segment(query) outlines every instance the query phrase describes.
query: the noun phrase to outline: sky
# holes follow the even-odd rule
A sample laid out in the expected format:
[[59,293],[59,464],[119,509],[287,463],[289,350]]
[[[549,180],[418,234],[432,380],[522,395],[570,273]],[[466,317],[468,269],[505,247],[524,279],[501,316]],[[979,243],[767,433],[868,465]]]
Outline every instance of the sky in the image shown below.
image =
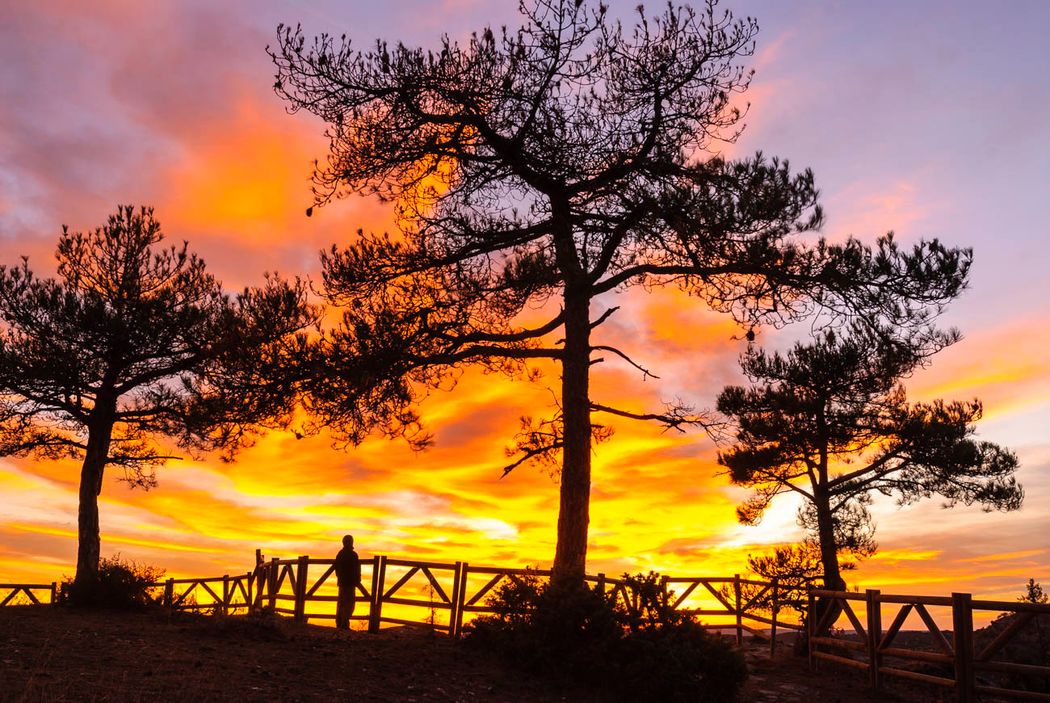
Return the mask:
[[[1014,449],[1028,498],[1020,512],[988,514],[973,506],[943,510],[936,499],[899,509],[891,500],[876,503],[880,552],[849,577],[852,586],[912,594],[963,591],[1014,598],[1029,578],[1050,582],[1050,238],[1044,209],[1050,197],[1050,53],[1043,42],[1050,6],[1042,2],[836,2],[828,0],[736,2],[724,5],[760,21],[746,133],[723,153],[744,156],[759,150],[814,170],[827,214],[824,236],[870,240],[892,229],[904,243],[934,237],[976,252],[970,286],[945,317],[965,338],[908,381],[911,398],[983,399],[986,412],[978,436]],[[363,197],[339,201],[306,218],[312,160],[326,155],[323,123],[305,114],[290,115],[272,91],[273,70],[265,51],[280,23],[301,23],[308,34],[345,32],[363,47],[378,37],[431,46],[443,31],[456,38],[487,24],[516,24],[515,4],[507,0],[396,0],[392,2],[244,0],[224,3],[166,0],[0,2],[0,265],[28,256],[34,270],[49,273],[60,228],[93,229],[122,203],[152,205],[171,241],[187,240],[231,291],[259,282],[266,271],[318,277],[318,251],[366,229],[387,230],[394,220],[387,205]],[[155,565],[174,576],[235,574],[251,567],[256,547],[268,556],[333,555],[343,534],[354,533],[360,553],[502,565],[549,565],[554,553],[557,479],[529,465],[499,479],[519,416],[548,413],[552,395],[541,386],[468,372],[452,392],[433,394],[421,407],[437,445],[422,454],[378,437],[348,451],[332,448],[330,438],[271,433],[229,465],[209,457],[173,461],[158,470],[159,486],[147,494],[107,477],[100,500],[103,553]],[[757,528],[736,524],[734,508],[746,494],[717,473],[716,446],[699,432],[680,436],[624,421],[594,455],[589,572],[655,570],[674,575],[726,575],[746,571],[746,557],[800,537],[792,503],[777,504]],[[735,325],[678,293],[625,294],[622,311],[603,330],[662,378],[646,381],[629,368],[603,363],[593,381],[600,398],[640,409],[680,396],[709,408],[724,385],[742,382],[736,362],[745,345]],[[0,581],[52,581],[75,571],[77,463],[5,458],[0,459]],[[777,347],[799,332],[763,330],[758,341]],[[628,18],[636,1],[612,0],[612,12]]]

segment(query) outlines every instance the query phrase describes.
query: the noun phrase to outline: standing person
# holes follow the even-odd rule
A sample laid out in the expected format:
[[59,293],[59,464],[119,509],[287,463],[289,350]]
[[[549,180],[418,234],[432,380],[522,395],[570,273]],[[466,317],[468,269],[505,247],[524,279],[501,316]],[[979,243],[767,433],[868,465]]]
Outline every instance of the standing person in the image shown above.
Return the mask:
[[350,534],[343,537],[343,549],[340,550],[335,559],[335,570],[338,586],[338,596],[336,616],[336,628],[341,629],[349,629],[350,620],[355,607],[356,591],[361,579],[360,560],[353,547],[354,541]]

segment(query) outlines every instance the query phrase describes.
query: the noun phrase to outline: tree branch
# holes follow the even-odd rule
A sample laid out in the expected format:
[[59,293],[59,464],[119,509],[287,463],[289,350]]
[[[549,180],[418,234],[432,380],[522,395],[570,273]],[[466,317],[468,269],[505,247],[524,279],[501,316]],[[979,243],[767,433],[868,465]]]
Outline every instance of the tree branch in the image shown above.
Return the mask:
[[[614,354],[622,359],[632,366],[641,371],[644,377],[659,379],[660,377],[652,373],[647,369],[634,361],[626,354],[620,350],[611,346],[601,345],[596,345],[591,347],[592,351],[606,351]],[[591,363],[597,363],[595,361]]]

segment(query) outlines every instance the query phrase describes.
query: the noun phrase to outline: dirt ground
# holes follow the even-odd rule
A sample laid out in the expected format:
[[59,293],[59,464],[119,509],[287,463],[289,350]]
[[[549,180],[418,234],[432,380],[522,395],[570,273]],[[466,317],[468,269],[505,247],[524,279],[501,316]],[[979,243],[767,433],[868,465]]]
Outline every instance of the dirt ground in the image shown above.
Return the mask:
[[[505,702],[540,703],[564,701],[597,702],[587,691],[556,691],[536,680],[437,634],[413,628],[392,628],[373,636],[359,631],[345,633],[324,627],[296,624],[286,619],[256,617],[220,619],[201,616],[169,616],[159,612],[122,614],[72,612],[54,608],[0,608],[0,701],[64,702],[69,701],[302,701]],[[864,679],[857,672],[836,670],[820,676],[807,671],[805,663],[786,650],[771,662],[763,647],[753,646],[746,651],[751,674],[741,700],[751,703],[835,703],[937,700],[929,695],[900,692],[875,696],[866,690]]]
[[767,643],[754,643],[744,648],[750,675],[741,696],[742,703],[865,703],[886,702],[909,703],[938,703],[954,700],[954,695],[926,685],[890,680],[884,683],[884,690],[877,693],[869,690],[866,673],[836,665],[824,664],[819,672],[809,671],[806,657],[798,657],[791,653],[792,647],[787,643],[778,651],[775,658],[769,659]]

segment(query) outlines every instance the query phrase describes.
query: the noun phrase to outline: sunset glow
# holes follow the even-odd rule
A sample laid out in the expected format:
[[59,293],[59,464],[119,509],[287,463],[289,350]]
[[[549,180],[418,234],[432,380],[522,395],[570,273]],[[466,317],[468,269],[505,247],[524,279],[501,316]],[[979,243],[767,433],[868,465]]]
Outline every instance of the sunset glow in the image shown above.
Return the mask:
[[[734,1],[733,10],[761,22],[747,131],[723,152],[739,156],[759,150],[814,170],[828,217],[823,233],[834,241],[852,234],[869,241],[891,229],[905,243],[928,237],[976,250],[971,285],[944,316],[965,338],[906,382],[913,400],[982,398],[985,414],[978,435],[1018,452],[1027,501],[1019,512],[986,514],[975,506],[942,510],[936,499],[899,509],[890,498],[875,501],[879,554],[846,576],[851,587],[938,594],[965,591],[1014,599],[1029,578],[1050,583],[1050,238],[1044,213],[1050,161],[1050,62],[1040,33],[1050,19],[1050,5],[1020,2],[986,26],[987,6],[975,3],[892,3],[879,9],[815,0],[787,3]],[[497,0],[298,4],[281,0],[227,3],[111,0],[83,5],[55,0],[8,7],[0,24],[4,102],[0,103],[0,266],[27,256],[36,272],[53,273],[52,252],[63,222],[78,230],[96,227],[119,203],[152,204],[170,242],[188,241],[231,292],[260,281],[266,271],[319,278],[318,252],[365,230],[391,230],[395,220],[391,205],[356,196],[332,203],[306,218],[313,160],[327,156],[322,124],[305,114],[289,115],[271,90],[273,70],[265,51],[278,23],[302,23],[307,33],[348,32],[364,47],[376,36],[428,44],[444,31],[459,37],[485,24],[515,23],[513,3]],[[431,393],[420,411],[437,444],[418,454],[401,442],[375,438],[347,451],[332,447],[332,437],[271,433],[227,464],[214,456],[184,457],[158,469],[158,488],[132,491],[110,467],[100,498],[102,552],[165,568],[169,576],[218,575],[250,570],[257,547],[268,556],[334,556],[343,534],[353,533],[360,553],[486,564],[550,566],[559,498],[556,478],[528,464],[500,478],[520,416],[549,414],[558,371],[544,367],[537,385],[467,370],[451,391]],[[588,571],[613,574],[653,570],[676,575],[731,575],[746,571],[746,557],[800,537],[791,499],[774,506],[759,527],[738,525],[734,508],[747,495],[720,474],[715,443],[698,431],[684,434],[617,419],[613,439],[595,448]],[[601,330],[601,343],[616,343],[661,378],[654,380],[611,356],[594,367],[594,399],[643,412],[675,397],[709,409],[724,385],[743,383],[736,360],[746,347],[741,328],[678,291],[633,289],[601,300],[620,309]],[[0,458],[0,582],[49,582],[74,573],[79,463]],[[786,330],[761,329],[758,342],[782,348],[809,330],[803,322]],[[627,18],[636,1],[613,0],[612,11]]]

